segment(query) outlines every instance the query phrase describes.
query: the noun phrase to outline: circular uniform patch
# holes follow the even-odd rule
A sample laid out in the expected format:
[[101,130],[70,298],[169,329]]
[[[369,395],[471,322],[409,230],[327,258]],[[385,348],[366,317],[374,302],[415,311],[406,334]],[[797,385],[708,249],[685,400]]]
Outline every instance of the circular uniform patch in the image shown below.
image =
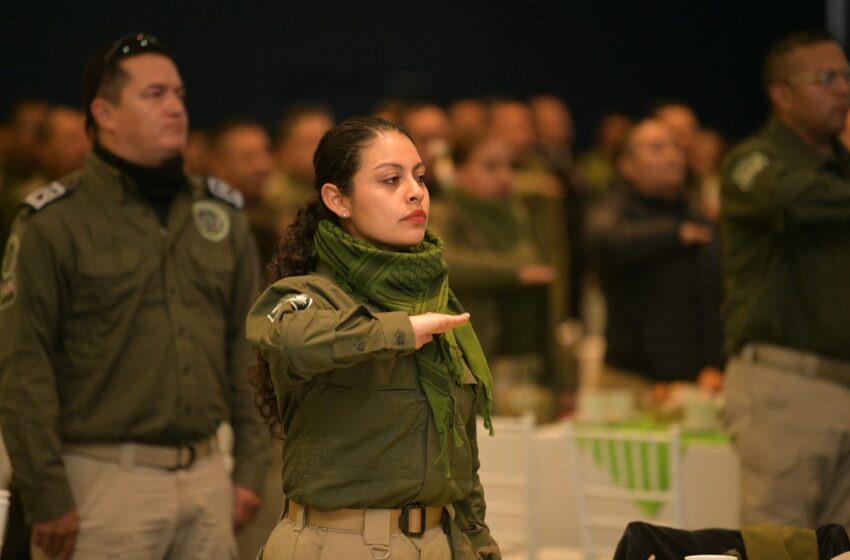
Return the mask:
[[206,239],[210,241],[217,242],[226,238],[230,230],[230,218],[227,212],[219,204],[209,201],[198,201],[193,204],[192,208],[192,212],[195,225],[201,235]]
[[0,278],[10,278],[14,273],[20,248],[20,240],[17,234],[12,234],[7,241],[2,262],[2,266],[0,268]]

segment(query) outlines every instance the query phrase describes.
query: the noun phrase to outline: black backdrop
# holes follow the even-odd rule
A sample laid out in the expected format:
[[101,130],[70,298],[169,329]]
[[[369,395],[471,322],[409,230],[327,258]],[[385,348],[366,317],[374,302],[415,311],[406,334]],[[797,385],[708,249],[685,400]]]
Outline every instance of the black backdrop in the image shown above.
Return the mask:
[[316,0],[251,2],[188,2],[156,0],[145,2],[74,0],[51,2],[32,0],[0,0],[0,114],[23,96],[35,96],[55,102],[78,104],[80,72],[89,51],[126,32],[142,28],[156,34],[174,52],[189,90],[189,108],[193,126],[208,126],[225,116],[252,115],[271,126],[288,104],[312,100],[329,103],[340,118],[367,112],[381,96],[409,96],[445,102],[466,95],[508,95],[522,97],[544,91],[561,95],[574,107],[580,146],[586,145],[601,112],[618,109],[636,116],[655,98],[677,97],[694,104],[703,122],[734,138],[745,135],[762,122],[767,111],[759,86],[759,68],[768,43],[788,31],[824,24],[824,0],[766,1],[701,0],[559,1],[506,0],[508,8],[493,2],[432,1],[331,3]]

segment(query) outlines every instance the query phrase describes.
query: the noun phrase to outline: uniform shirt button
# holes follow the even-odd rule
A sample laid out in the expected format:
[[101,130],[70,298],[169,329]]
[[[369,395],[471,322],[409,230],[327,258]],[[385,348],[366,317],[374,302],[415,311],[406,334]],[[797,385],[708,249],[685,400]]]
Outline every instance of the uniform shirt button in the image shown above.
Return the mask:
[[406,340],[406,336],[403,332],[399,331],[398,330],[395,334],[395,341],[398,345],[402,345],[404,344]]
[[355,349],[359,352],[363,352],[366,348],[366,344],[365,340],[361,339],[358,339],[355,343]]

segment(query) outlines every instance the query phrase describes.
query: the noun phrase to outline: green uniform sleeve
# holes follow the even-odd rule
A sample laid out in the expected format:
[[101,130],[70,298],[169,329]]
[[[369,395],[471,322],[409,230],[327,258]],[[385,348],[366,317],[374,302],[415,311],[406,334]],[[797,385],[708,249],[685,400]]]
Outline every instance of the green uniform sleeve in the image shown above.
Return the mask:
[[[498,546],[490,534],[489,529],[485,522],[486,507],[483,488],[478,473],[480,463],[478,458],[477,435],[477,417],[473,414],[467,421],[466,428],[471,449],[473,464],[472,490],[466,497],[453,503],[455,514],[454,522],[469,540],[480,557],[485,560],[500,560],[501,554]],[[488,433],[483,437],[490,437]]]
[[4,301],[0,317],[0,423],[13,468],[13,482],[20,490],[27,521],[36,523],[58,518],[75,506],[61,457],[62,447],[58,426],[59,402],[54,366],[58,347],[59,316],[63,298],[63,276],[57,254],[61,252],[60,241],[51,242],[31,224],[19,220],[13,225],[12,234],[19,242],[19,253],[14,262],[8,261],[6,275],[14,284],[14,295]]
[[850,182],[830,172],[823,165],[819,168],[783,161],[771,153],[753,148],[733,156],[724,167],[721,210],[725,219],[743,221],[763,226],[778,232],[791,231],[802,225],[827,227],[847,223],[850,219]]
[[259,266],[256,248],[250,235],[248,226],[241,214],[233,221],[239,224],[236,230],[237,257],[235,266],[232,305],[228,319],[228,366],[232,381],[231,422],[235,437],[234,448],[234,483],[261,495],[264,487],[267,467],[270,457],[271,448],[265,426],[254,402],[254,393],[248,382],[246,372],[250,364],[250,346],[245,336],[245,320],[258,287]]
[[[415,337],[409,317],[405,312],[374,312],[361,304],[345,310],[336,309],[327,299],[312,291],[295,289],[284,281],[269,288],[258,300],[248,317],[246,334],[266,360],[281,362],[283,373],[291,384],[306,383],[317,375],[337,369],[346,369],[373,358],[391,358],[415,351]],[[286,305],[279,317],[270,317],[276,306],[288,297],[301,294],[308,296],[312,301],[310,307],[296,311]]]

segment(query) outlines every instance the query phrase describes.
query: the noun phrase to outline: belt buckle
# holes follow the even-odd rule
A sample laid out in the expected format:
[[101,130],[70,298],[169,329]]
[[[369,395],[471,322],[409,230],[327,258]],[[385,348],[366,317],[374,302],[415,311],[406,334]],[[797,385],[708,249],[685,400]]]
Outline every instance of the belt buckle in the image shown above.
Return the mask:
[[[409,537],[413,537],[417,538],[422,536],[426,530],[426,505],[419,503],[405,505],[401,509],[401,513],[399,517],[399,527],[403,534]],[[421,518],[420,529],[417,531],[409,529],[409,511],[417,509],[421,511]]]
[[[176,471],[188,469],[194,464],[197,456],[195,446],[190,444],[191,445],[180,445],[176,448],[177,452],[177,460],[175,465],[167,470],[171,471]],[[184,450],[188,450],[188,456],[185,462],[181,460]]]

